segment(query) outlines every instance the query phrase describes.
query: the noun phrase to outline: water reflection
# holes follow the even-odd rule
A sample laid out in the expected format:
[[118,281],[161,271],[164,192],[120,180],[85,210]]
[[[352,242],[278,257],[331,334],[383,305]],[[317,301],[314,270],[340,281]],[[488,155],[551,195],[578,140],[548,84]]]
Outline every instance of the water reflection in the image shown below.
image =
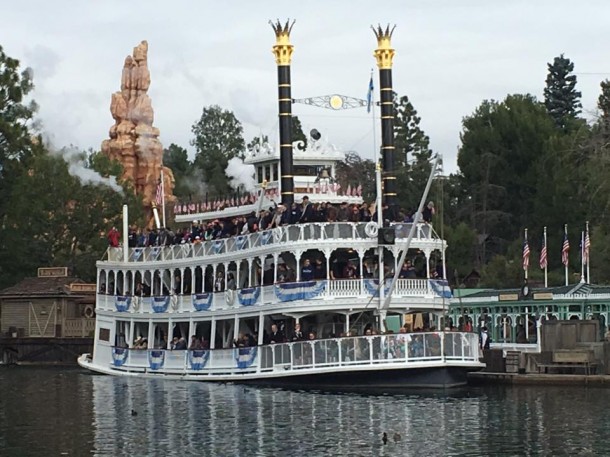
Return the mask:
[[[377,455],[608,455],[610,437],[605,433],[606,413],[610,407],[610,391],[606,389],[532,387],[465,389],[449,393],[420,391],[398,395],[320,393],[313,391],[297,391],[199,383],[119,378],[91,375],[78,370],[28,368],[19,367],[0,370],[0,456],[74,455],[121,456],[164,455],[247,456],[287,454],[364,456]],[[390,443],[383,445],[381,439],[382,432],[388,432]],[[391,437],[399,432],[402,440],[396,444]]]

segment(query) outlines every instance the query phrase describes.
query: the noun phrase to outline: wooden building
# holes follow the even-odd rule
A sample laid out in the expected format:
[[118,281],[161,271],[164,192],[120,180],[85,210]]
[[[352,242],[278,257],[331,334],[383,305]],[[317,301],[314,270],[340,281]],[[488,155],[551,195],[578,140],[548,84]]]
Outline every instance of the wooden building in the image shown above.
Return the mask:
[[95,299],[96,285],[85,283],[80,279],[70,276],[67,267],[55,267],[51,268],[39,268],[37,277],[27,278],[15,285],[0,291],[0,337],[5,338],[91,338],[95,329]]

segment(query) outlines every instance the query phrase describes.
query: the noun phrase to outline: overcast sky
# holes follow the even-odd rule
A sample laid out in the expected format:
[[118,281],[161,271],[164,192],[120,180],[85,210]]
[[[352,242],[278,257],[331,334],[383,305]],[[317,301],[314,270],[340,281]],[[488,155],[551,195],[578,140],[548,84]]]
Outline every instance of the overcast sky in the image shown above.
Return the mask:
[[[56,147],[67,145],[98,149],[113,122],[109,110],[111,92],[119,91],[122,66],[124,59],[143,38],[149,41],[150,94],[155,112],[155,126],[161,130],[161,141],[166,147],[173,142],[188,149],[193,155],[191,125],[199,119],[203,107],[214,103],[233,111],[244,125],[246,142],[261,132],[275,138],[277,134],[276,66],[271,50],[275,38],[267,20],[296,18],[291,40],[295,46],[292,69],[293,97],[298,98],[336,93],[365,98],[371,68],[376,67],[373,52],[377,44],[369,25],[389,22],[397,25],[394,35],[394,90],[401,95],[408,95],[422,119],[421,126],[431,139],[432,148],[445,157],[446,171],[455,171],[462,117],[471,114],[483,99],[502,99],[509,93],[532,93],[541,99],[549,61],[562,52],[574,62],[585,115],[595,115],[600,80],[610,78],[610,64],[608,60],[610,1],[525,0],[521,1],[464,0],[388,1],[224,1],[118,1],[89,2],[21,0],[0,3],[0,43],[8,55],[33,68],[36,86],[34,97],[40,105],[39,117]],[[315,127],[341,150],[357,150],[364,157],[373,157],[373,122],[365,109],[335,112],[295,104],[292,111],[301,118],[305,132]]]

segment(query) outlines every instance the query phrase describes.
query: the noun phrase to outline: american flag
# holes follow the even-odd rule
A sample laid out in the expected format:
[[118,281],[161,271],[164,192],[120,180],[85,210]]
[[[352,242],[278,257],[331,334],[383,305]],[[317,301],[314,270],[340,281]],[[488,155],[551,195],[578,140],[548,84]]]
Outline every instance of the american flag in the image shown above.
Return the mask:
[[529,261],[530,251],[527,239],[524,240],[523,249],[523,270],[527,270],[529,266]]
[[540,256],[540,268],[542,269],[546,269],[548,265],[547,254],[547,248],[545,240],[544,241],[544,237],[542,241],[542,246]]
[[570,247],[567,233],[564,233],[564,237],[563,241],[561,255],[562,253],[562,262],[564,266],[568,266],[569,258],[569,251]]
[[161,180],[160,178],[157,186],[156,191],[155,201],[157,206],[158,206],[162,205],[163,201],[162,183]]
[[588,265],[589,263],[590,246],[591,246],[589,234],[588,230],[587,229],[585,236],[583,253],[583,257],[584,263]]

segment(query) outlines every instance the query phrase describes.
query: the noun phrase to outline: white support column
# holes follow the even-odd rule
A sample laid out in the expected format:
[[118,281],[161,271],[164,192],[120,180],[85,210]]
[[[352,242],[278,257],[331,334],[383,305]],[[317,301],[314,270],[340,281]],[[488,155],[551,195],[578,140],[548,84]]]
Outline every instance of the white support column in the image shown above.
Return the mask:
[[349,313],[347,313],[345,315],[346,317],[345,322],[345,326],[344,333],[347,334],[350,330],[350,317]]
[[247,280],[247,287],[252,287],[255,285],[253,279],[253,275],[252,271],[253,267],[253,263],[254,263],[252,258],[248,258],[247,261],[247,273],[248,271]]
[[[294,251],[295,261],[296,276],[296,280],[298,283],[301,279],[301,258],[303,254],[303,250],[296,250]],[[300,228],[303,229],[303,226]]]
[[273,280],[274,284],[277,283],[277,272],[278,266],[279,254],[278,253],[274,253],[273,255],[274,261],[274,271]]
[[233,332],[233,336],[232,341],[237,340],[237,339],[239,336],[239,318],[238,314],[235,314],[234,321]]
[[240,275],[241,267],[241,260],[238,260],[234,263],[236,263],[236,270],[235,277],[236,289],[239,289],[240,287],[240,279],[241,273]]
[[149,349],[153,349],[154,347],[154,323],[152,319],[148,319],[148,334],[147,341],[148,339],[147,348]]
[[361,249],[357,249],[356,251],[359,257],[359,279],[360,277],[359,284],[359,295],[364,295],[365,291],[364,284],[364,277],[363,272],[364,274],[363,261],[365,252]]
[[215,349],[216,333],[217,324],[216,319],[215,317],[212,317],[210,335],[210,349]]
[[130,319],[129,324],[129,328],[126,336],[127,340],[126,342],[128,347],[131,348],[133,344],[134,338],[134,327],[135,327],[133,319]]
[[430,258],[430,250],[427,249],[423,251],[425,256],[426,262],[426,278],[429,279],[430,279],[430,264],[429,266]]
[[264,315],[262,311],[259,314],[258,335],[258,339],[257,343],[259,346],[263,344],[264,328]]

